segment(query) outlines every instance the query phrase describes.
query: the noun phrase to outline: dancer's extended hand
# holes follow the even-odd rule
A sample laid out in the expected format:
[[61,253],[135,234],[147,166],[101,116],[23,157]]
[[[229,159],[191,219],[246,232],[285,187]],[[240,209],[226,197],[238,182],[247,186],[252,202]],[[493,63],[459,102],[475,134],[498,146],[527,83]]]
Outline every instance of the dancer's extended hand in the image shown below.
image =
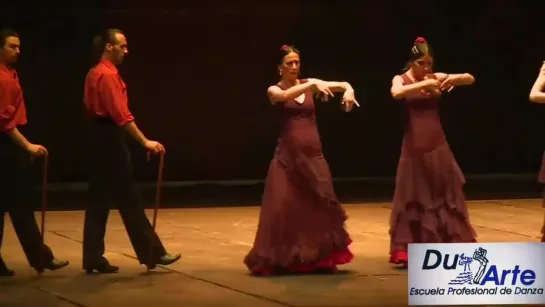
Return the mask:
[[423,85],[421,92],[426,95],[430,96],[433,94],[439,95],[440,93],[441,82],[440,82],[436,79],[432,77],[428,77],[426,76],[423,81],[421,81]]
[[329,96],[334,97],[334,95],[332,91],[330,89],[328,85],[324,82],[318,82],[316,85],[316,89],[318,92],[318,96],[321,100],[325,102],[329,100]]
[[452,91],[454,88],[455,77],[452,77],[452,75],[448,75],[446,79],[442,82],[440,87],[442,92],[446,90],[448,92]]
[[342,103],[344,106],[346,112],[350,112],[355,104],[358,107],[360,107],[359,103],[357,102],[355,98],[355,94],[353,90],[348,90],[350,91],[345,91],[342,98]]

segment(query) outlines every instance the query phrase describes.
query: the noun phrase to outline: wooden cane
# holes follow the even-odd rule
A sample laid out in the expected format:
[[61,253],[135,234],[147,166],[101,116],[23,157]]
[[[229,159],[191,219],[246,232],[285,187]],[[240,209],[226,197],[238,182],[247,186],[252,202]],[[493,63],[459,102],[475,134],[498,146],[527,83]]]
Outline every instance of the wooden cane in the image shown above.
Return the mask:
[[[45,250],[44,246],[45,242],[45,219],[47,208],[47,197],[48,175],[48,154],[46,153],[43,158],[42,171],[42,176],[41,199],[41,244],[42,242],[41,251],[41,257],[43,266],[45,267],[45,263],[43,263],[45,258]],[[39,272],[40,277],[43,272],[43,268]]]
[[[152,228],[154,232],[156,228],[157,220],[158,210],[160,206],[161,196],[161,191],[163,174],[164,164],[164,158],[165,152],[160,153],[158,171],[156,186],[156,196],[153,215],[152,224]],[[153,250],[154,246],[150,244],[149,264],[148,269],[154,265],[153,254]],[[151,158],[151,153],[148,152],[148,162]]]

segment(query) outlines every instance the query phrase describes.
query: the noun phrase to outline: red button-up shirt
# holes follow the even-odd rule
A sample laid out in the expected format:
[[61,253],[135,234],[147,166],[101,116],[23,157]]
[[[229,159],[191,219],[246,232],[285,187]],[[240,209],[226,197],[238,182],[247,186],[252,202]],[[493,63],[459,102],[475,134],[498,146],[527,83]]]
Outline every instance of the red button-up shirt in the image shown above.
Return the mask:
[[127,89],[125,84],[118,72],[117,68],[110,61],[102,60],[99,64],[93,67],[88,73],[85,81],[84,96],[84,103],[88,113],[92,117],[110,117],[117,125],[122,126],[134,120],[134,118],[128,107],[128,102]]
[[27,121],[26,108],[22,91],[16,71],[7,67],[4,65],[0,64],[0,131],[4,133],[8,133],[16,127],[26,125]]

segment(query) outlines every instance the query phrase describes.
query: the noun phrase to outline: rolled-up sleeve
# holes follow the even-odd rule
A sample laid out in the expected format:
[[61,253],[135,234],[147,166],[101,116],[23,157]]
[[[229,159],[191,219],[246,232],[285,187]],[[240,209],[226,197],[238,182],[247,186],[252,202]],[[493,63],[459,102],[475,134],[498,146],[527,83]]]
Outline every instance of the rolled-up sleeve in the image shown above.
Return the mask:
[[112,119],[117,125],[122,126],[130,122],[134,121],[134,117],[128,107],[128,98],[122,85],[116,76],[112,74],[102,74],[98,81],[98,93],[102,105],[106,110]]
[[16,109],[14,105],[13,98],[9,93],[9,92],[5,85],[0,84],[0,132],[6,133],[12,130],[16,126],[15,115]]

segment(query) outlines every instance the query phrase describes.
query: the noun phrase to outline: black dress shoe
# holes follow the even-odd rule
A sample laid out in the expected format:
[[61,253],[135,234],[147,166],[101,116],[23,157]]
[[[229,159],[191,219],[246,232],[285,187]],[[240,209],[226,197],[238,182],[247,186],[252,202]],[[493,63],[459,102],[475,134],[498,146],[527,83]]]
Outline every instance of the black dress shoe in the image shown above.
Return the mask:
[[119,267],[111,265],[108,263],[103,263],[97,265],[87,266],[83,269],[85,269],[87,274],[91,274],[95,273],[95,271],[100,274],[111,274],[116,273],[119,271]]
[[166,254],[158,259],[154,264],[149,264],[147,265],[148,269],[154,269],[158,263],[158,265],[169,265],[173,263],[178,261],[181,257],[181,255],[179,254],[171,255],[173,254]]
[[52,261],[47,264],[46,265],[44,268],[39,268],[35,269],[40,273],[43,273],[45,269],[52,271],[54,271],[65,267],[69,265],[69,261],[60,260],[56,259],[53,259]]

